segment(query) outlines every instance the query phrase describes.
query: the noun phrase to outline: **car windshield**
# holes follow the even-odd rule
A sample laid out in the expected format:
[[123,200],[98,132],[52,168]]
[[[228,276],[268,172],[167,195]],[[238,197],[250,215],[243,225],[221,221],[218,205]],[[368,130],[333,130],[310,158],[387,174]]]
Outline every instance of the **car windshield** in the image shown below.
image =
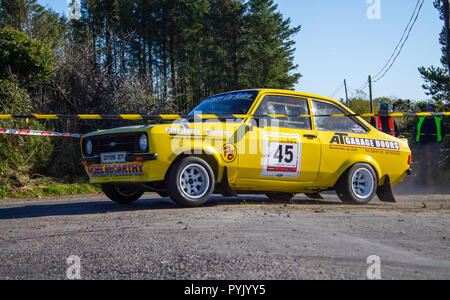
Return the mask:
[[226,114],[247,114],[253,102],[258,94],[258,91],[245,91],[243,92],[235,92],[211,96],[200,103],[195,109],[191,111],[190,115],[199,114],[215,114],[219,115]]

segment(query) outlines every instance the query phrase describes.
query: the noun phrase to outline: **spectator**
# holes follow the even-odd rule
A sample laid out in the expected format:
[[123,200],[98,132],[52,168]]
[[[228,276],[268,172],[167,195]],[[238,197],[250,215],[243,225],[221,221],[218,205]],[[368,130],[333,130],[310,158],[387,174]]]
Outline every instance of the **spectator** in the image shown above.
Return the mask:
[[[419,176],[421,183],[426,184],[430,178],[437,180],[439,179],[439,171],[438,166],[440,155],[440,145],[443,141],[445,136],[445,129],[442,120],[436,116],[420,117],[414,131],[414,136],[419,146],[420,167]],[[427,107],[427,112],[434,112],[435,108],[433,104],[429,104]]]
[[375,116],[371,119],[370,124],[376,128],[378,130],[391,135],[394,136],[399,137],[399,131],[397,125],[394,120],[393,118],[388,115],[389,111],[389,105],[386,103],[381,103],[379,109],[379,115]]

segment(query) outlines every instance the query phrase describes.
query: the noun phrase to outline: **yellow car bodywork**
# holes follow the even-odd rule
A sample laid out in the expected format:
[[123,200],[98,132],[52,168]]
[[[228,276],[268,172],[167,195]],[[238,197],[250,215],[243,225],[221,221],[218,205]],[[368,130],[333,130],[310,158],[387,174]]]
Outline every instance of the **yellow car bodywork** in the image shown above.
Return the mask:
[[[306,99],[311,112],[312,100],[324,101],[335,105],[348,114],[355,113],[336,100],[316,95],[284,90],[260,89],[247,115],[236,119],[225,121],[215,116],[201,116],[208,121],[198,122],[179,121],[172,123],[119,128],[91,133],[83,137],[82,141],[96,136],[131,132],[148,133],[149,151],[141,154],[157,154],[156,159],[148,161],[138,161],[123,163],[91,163],[84,165],[91,183],[140,183],[163,182],[169,169],[179,157],[194,156],[204,158],[214,171],[216,183],[222,183],[226,169],[226,179],[230,187],[236,192],[276,192],[307,193],[324,190],[332,189],[342,174],[355,163],[366,163],[371,165],[376,172],[378,179],[378,185],[382,185],[386,174],[389,175],[391,186],[403,181],[409,169],[411,152],[407,140],[394,137],[378,131],[361,117],[352,117],[368,132],[360,133],[342,133],[334,131],[317,130],[314,117],[311,117],[311,130],[265,126],[260,126],[252,117],[264,96],[273,95],[295,97]],[[267,168],[268,161],[267,154],[272,144],[293,145],[289,147],[298,164],[285,168]],[[83,150],[83,158],[88,158]]]

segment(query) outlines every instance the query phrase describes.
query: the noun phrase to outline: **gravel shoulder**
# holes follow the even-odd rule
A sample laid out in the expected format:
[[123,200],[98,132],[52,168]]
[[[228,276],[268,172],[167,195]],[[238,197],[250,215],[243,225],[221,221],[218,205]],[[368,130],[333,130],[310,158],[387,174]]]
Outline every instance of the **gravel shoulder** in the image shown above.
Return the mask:
[[193,209],[180,208],[167,199],[161,199],[155,194],[149,193],[132,205],[123,207],[109,201],[103,196],[76,196],[57,198],[0,200],[0,279],[66,279],[67,258],[73,254],[81,258],[81,279],[342,279],[367,279],[368,256],[375,255],[381,257],[381,279],[450,279],[450,209],[450,194],[397,194],[398,203],[388,204],[375,200],[368,206],[354,206],[342,205],[333,193],[325,193],[322,201],[309,200],[302,194],[289,203],[271,203],[265,197],[253,196],[226,198],[216,196],[204,207]]

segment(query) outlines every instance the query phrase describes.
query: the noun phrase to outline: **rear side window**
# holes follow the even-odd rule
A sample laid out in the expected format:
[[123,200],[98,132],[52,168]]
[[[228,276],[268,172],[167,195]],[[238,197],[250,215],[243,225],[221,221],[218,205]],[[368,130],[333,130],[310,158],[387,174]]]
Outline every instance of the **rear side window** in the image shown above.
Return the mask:
[[312,107],[314,116],[315,126],[318,131],[325,131],[342,132],[349,133],[366,134],[367,130],[363,127],[355,120],[351,116],[339,117],[326,116],[333,114],[344,114],[345,112],[340,109],[336,106],[330,103],[322,101],[314,100],[312,102]]
[[261,103],[255,113],[255,115],[288,115],[288,118],[272,119],[267,120],[269,126],[274,126],[276,125],[287,128],[304,129],[311,130],[311,121],[309,117],[294,117],[300,115],[309,115],[309,109],[306,99],[286,96],[269,95],[264,97]]

